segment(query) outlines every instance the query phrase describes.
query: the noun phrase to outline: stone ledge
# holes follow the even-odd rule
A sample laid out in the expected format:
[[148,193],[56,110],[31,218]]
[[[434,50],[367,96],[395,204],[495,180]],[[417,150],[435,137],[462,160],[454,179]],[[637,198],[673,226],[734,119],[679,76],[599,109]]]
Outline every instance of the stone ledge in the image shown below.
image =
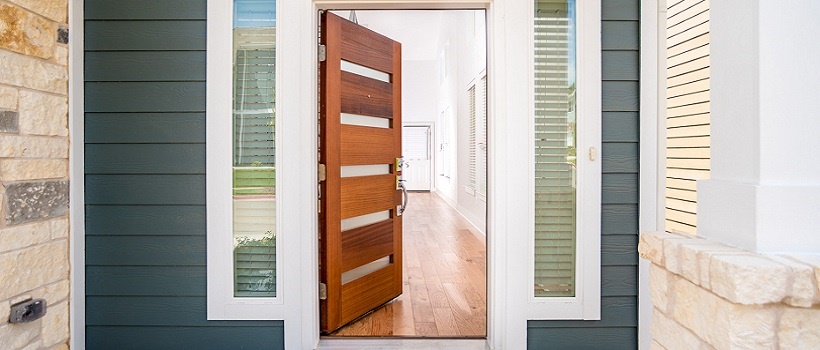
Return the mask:
[[665,269],[734,303],[745,305],[760,305],[772,303],[784,303],[796,307],[809,308],[820,305],[820,256],[795,256],[759,254],[694,236],[661,232],[648,232],[641,235],[639,252],[642,257]]

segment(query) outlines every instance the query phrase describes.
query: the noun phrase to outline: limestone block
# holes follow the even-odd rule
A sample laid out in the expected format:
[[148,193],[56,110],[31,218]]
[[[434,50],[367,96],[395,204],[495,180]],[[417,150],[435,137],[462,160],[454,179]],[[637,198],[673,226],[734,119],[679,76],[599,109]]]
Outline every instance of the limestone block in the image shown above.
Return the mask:
[[1,327],[6,324],[7,324],[10,316],[10,308],[11,304],[7,301],[4,301],[0,302],[0,327]]
[[68,4],[68,0],[6,0],[7,2],[14,3],[35,13],[59,23],[67,23]]
[[664,347],[668,349],[700,349],[702,340],[690,331],[673,320],[670,319],[663,314],[658,312],[653,312],[650,329],[652,338]]
[[696,285],[685,279],[681,278],[675,281],[673,296],[674,300],[673,319],[713,346],[717,349],[771,349],[775,347],[776,341],[777,312],[775,308],[770,306],[754,306],[734,304]]
[[0,161],[0,177],[5,181],[24,181],[33,180],[56,179],[68,177],[68,161],[64,159],[8,159]]
[[48,222],[38,222],[30,224],[4,227],[0,229],[0,253],[31,246],[49,241],[51,237],[50,227]]
[[716,294],[736,303],[749,305],[754,304],[778,303],[785,298],[790,287],[789,281],[792,277],[791,270],[786,266],[760,256],[749,253],[740,255],[713,255],[710,265],[711,290]]
[[812,266],[806,264],[790,258],[782,256],[773,256],[766,256],[772,260],[785,265],[791,269],[793,278],[791,282],[791,285],[784,302],[792,306],[805,307],[812,307],[812,305],[820,303],[820,293],[817,293],[816,283],[814,279],[814,271]]
[[69,190],[68,181],[47,181],[43,182],[32,182],[14,183],[6,185],[6,220],[8,224],[13,225],[45,219],[54,218],[66,215],[68,211],[69,195]]
[[651,264],[649,271],[650,296],[652,305],[661,312],[665,313],[669,313],[668,305],[670,290],[669,288],[672,277],[673,278],[672,274],[655,264]]
[[59,218],[50,221],[51,225],[51,238],[56,239],[67,238],[69,233],[69,225],[68,218]]
[[0,110],[0,132],[5,133],[19,133],[19,114],[17,111],[7,110]]
[[66,138],[44,137],[16,136],[4,135],[0,140],[0,158],[59,158],[68,159],[68,154],[69,143]]
[[69,51],[67,46],[63,45],[57,45],[55,48],[54,57],[55,61],[59,64],[65,66],[67,66],[69,57]]
[[58,96],[36,92],[28,91],[21,91],[19,97],[20,128],[20,132],[24,134],[35,135],[64,136],[68,136],[68,110],[67,97],[63,96]]
[[66,95],[67,91],[68,72],[66,67],[37,58],[3,50],[0,50],[0,83],[59,94]]
[[0,327],[0,349],[18,349],[22,348],[33,341],[40,333],[40,321],[35,321],[35,322],[20,324],[7,324]]
[[642,234],[641,233],[639,246],[638,248],[640,256],[645,259],[649,260],[658,265],[663,266],[665,265],[664,256],[664,239],[673,238],[677,237],[664,232],[647,232]]
[[10,304],[15,304],[31,299],[33,299],[31,295],[29,294],[24,294],[22,295],[18,295],[11,299]]
[[782,313],[778,335],[780,349],[816,349],[820,348],[820,309],[810,309],[786,307]]
[[69,347],[67,343],[61,343],[63,344],[59,344],[53,347],[52,350],[69,350]]
[[35,342],[30,344],[20,350],[38,350],[43,348],[42,345],[43,344],[39,341],[35,341]]
[[650,350],[667,350],[667,349],[655,341],[653,340],[650,345]]
[[41,338],[44,345],[49,346],[66,341],[69,336],[69,311],[68,302],[63,302],[56,305],[50,305],[48,311],[42,320],[42,331]]
[[56,23],[47,20],[19,7],[8,4],[0,4],[0,48],[8,49],[15,52],[47,59],[52,57],[56,43],[56,34],[57,27]]
[[[741,252],[739,249],[722,244],[702,239],[692,239],[691,242],[687,242],[680,246],[680,258],[679,263],[681,270],[683,276],[696,284],[709,288],[708,261],[708,257],[717,252],[724,253],[737,253]],[[703,259],[707,262],[704,272]]]
[[679,275],[683,275],[683,269],[681,263],[681,247],[685,244],[690,244],[693,239],[689,238],[678,237],[664,240],[664,248],[665,268],[671,272]]
[[68,251],[68,245],[66,240],[58,241],[21,250],[0,254],[0,271],[5,272],[0,275],[0,297],[0,301],[57,281],[68,279],[69,266]]
[[0,86],[0,109],[17,110],[18,106],[18,101],[19,95],[18,90],[12,87],[4,86]]
[[49,285],[44,287],[41,293],[38,297],[45,299],[50,305],[55,304],[66,299],[69,294],[69,288],[70,284],[68,280],[64,280]]
[[800,255],[798,256],[791,256],[791,258],[804,263],[813,267],[814,273],[814,281],[817,293],[820,293],[820,255]]

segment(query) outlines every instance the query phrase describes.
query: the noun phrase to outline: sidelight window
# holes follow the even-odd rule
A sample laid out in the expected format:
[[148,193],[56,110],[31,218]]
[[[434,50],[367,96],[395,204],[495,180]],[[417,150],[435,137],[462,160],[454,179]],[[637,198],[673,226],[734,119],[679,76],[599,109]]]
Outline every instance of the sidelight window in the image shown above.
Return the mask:
[[600,149],[601,142],[600,3],[593,1],[561,0],[534,0],[533,35],[533,103],[532,138],[533,212],[533,246],[531,258],[531,302],[542,306],[532,308],[532,319],[600,319],[601,170]]
[[208,5],[221,16],[209,16],[207,136],[208,281],[208,319],[223,319],[264,318],[266,307],[277,302],[279,279],[277,257],[280,250],[277,243],[276,156],[276,51],[276,0],[211,0]]

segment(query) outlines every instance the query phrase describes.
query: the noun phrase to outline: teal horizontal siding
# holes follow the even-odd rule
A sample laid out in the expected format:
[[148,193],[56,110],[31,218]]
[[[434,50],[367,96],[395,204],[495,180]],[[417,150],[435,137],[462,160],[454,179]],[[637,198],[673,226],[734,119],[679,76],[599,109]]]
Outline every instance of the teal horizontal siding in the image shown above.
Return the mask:
[[207,18],[207,0],[119,0],[115,1],[107,0],[85,0],[85,20],[127,20],[132,19],[155,20],[163,19],[170,20],[191,20],[195,19],[204,20]]
[[624,143],[608,142],[603,144],[601,153],[602,169],[603,173],[609,174],[618,173],[637,173],[639,169],[638,143]]
[[89,144],[85,146],[86,166],[86,174],[203,174],[205,167],[205,144]]
[[86,331],[86,349],[142,350],[148,349],[155,350],[210,349],[253,350],[259,349],[272,350],[284,349],[284,326],[282,321],[270,321],[267,326],[257,327],[244,326],[242,322],[236,321],[225,327],[221,321],[219,326],[207,327],[192,327],[182,326],[178,327],[158,326],[87,326]]
[[200,143],[204,145],[205,131],[205,112],[199,113],[85,113],[85,136],[86,144],[104,143],[111,144],[152,143],[166,144],[183,143]]
[[607,173],[602,174],[602,204],[625,204],[629,203],[638,204],[638,174],[623,174],[617,173],[615,174]]
[[195,266],[205,265],[206,245],[206,236],[194,236],[88,236],[86,240],[86,251],[89,257],[86,261],[86,265],[135,265],[150,266],[154,265]]
[[90,82],[121,81],[206,81],[206,51],[141,51],[133,52],[111,51],[102,51],[100,52],[86,52],[85,57],[85,66],[90,68],[86,69],[85,79]]
[[601,253],[602,265],[610,266],[619,265],[634,265],[638,263],[638,254],[637,250],[638,242],[638,236],[634,234],[622,234],[618,235],[603,235],[601,238]]
[[528,320],[527,349],[633,349],[637,348],[638,214],[639,183],[640,99],[640,0],[602,0],[602,54],[602,148],[601,152],[602,170],[601,245],[601,295],[602,313],[600,321],[556,321]]
[[[206,50],[206,21],[85,21],[85,50],[90,51],[145,51],[162,50],[173,51]],[[93,66],[86,69],[93,69]]]
[[85,184],[86,191],[85,200],[87,205],[205,205],[205,175],[86,175]]
[[602,215],[601,219],[602,235],[625,234],[630,234],[635,235],[638,230],[638,221],[634,219],[639,215],[638,205],[630,203],[628,204],[607,204],[602,207]]
[[[187,326],[205,327],[226,326],[236,326],[233,321],[206,321],[206,297],[118,297],[96,297],[88,299],[88,307],[100,310],[91,317],[87,317],[86,324],[90,326],[168,326],[172,327]],[[250,327],[268,327],[272,325],[272,321],[243,321],[241,326]]]
[[626,297],[614,297],[603,299],[601,307],[602,319],[599,321],[586,321],[580,323],[576,321],[530,321],[530,327],[535,328],[586,328],[621,327],[637,326],[637,307],[638,301],[636,296],[628,296]]
[[637,327],[632,326],[622,327],[582,327],[570,328],[534,327],[530,325],[528,329],[527,347],[531,350],[554,350],[559,349],[582,350],[632,350],[637,349]]
[[85,167],[86,349],[284,349],[284,325],[282,321],[207,321],[207,269],[205,185],[205,161],[206,24],[207,0],[85,0]]
[[205,112],[205,82],[85,82],[85,104],[86,112],[124,112],[128,113],[139,112]]
[[639,142],[639,112],[604,112],[602,116],[602,140],[604,143],[613,142]]
[[[95,296],[172,296],[176,297],[187,296],[206,296],[206,269],[205,265],[197,266],[97,266],[86,264],[86,301]],[[87,309],[92,313],[96,313],[98,310]]]
[[[197,235],[206,236],[206,207],[202,205],[176,205],[168,206],[154,205],[150,206],[138,205],[88,205],[85,210],[86,218],[86,236],[117,236],[122,235],[155,236]],[[153,238],[145,237],[146,241]]]

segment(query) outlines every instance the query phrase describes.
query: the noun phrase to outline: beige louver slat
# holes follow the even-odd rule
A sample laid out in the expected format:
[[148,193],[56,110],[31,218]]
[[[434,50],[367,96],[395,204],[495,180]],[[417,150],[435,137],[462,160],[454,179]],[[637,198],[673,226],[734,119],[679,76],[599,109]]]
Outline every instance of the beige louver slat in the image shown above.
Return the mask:
[[697,0],[682,0],[671,4],[667,10],[666,32],[667,42],[666,73],[667,77],[666,100],[667,113],[666,118],[666,168],[665,231],[672,232],[697,234],[697,195],[696,188],[697,180],[709,179],[710,175],[710,76],[709,1]]

